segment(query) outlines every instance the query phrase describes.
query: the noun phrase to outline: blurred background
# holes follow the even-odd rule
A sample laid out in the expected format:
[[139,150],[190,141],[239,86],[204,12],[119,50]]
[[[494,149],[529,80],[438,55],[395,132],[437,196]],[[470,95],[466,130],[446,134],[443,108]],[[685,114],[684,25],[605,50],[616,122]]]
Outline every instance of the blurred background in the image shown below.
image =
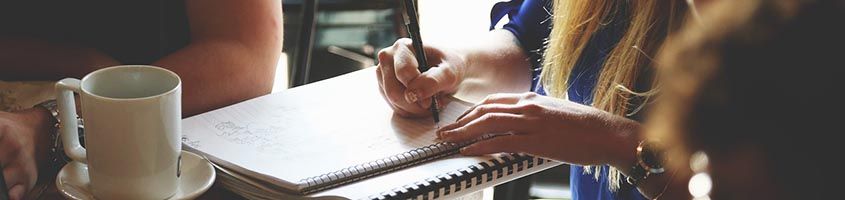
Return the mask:
[[[392,45],[397,38],[407,37],[402,19],[402,10],[400,1],[390,0],[320,0],[316,1],[284,0],[284,54],[278,67],[274,92],[306,83],[317,81],[375,65],[375,56],[380,49]],[[460,1],[440,0],[419,0],[419,5],[421,33],[424,40],[436,42],[458,42],[462,39],[487,32],[489,21],[489,10],[496,1],[492,0]]]
[[[284,0],[284,52],[278,66],[274,88],[275,92],[373,66],[377,63],[375,57],[379,50],[393,44],[398,38],[407,37],[402,16],[403,9],[400,1],[392,0]],[[427,42],[446,43],[460,43],[464,39],[479,35],[488,31],[490,20],[490,10],[495,3],[503,0],[473,0],[469,1],[443,0],[418,0],[419,13],[422,38]],[[492,199],[570,199],[569,185],[568,166],[562,166],[496,187]],[[490,195],[485,195],[485,199],[490,199]]]

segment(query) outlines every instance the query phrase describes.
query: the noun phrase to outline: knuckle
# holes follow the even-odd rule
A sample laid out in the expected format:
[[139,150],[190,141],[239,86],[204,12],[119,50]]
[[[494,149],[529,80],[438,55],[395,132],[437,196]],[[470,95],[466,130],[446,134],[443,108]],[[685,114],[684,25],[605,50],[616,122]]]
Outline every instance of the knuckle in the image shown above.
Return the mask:
[[377,55],[379,59],[379,61],[382,61],[386,59],[390,56],[389,49],[387,48],[380,50]]
[[531,113],[535,113],[542,110],[542,106],[532,103],[528,103],[530,104],[525,104],[521,106],[520,105],[520,110],[521,109],[527,112]]
[[475,109],[480,113],[489,113],[491,111],[492,107],[491,105],[480,105]]
[[480,122],[493,123],[493,122],[499,120],[497,119],[501,119],[501,116],[493,113],[485,113],[479,118],[480,120]]
[[484,100],[482,102],[488,103],[489,102],[495,101],[497,99],[501,98],[501,94],[495,93],[497,94],[491,94],[486,96]]
[[533,92],[526,92],[522,94],[521,93],[521,97],[527,99],[533,98],[537,97],[537,94]]
[[396,46],[406,46],[411,44],[412,42],[413,41],[409,38],[401,38],[397,40],[394,44]]
[[21,151],[23,147],[21,143],[17,140],[14,138],[10,138],[11,140],[3,143],[4,149],[8,151],[13,155],[16,155],[21,152]]
[[457,84],[458,80],[458,78],[454,69],[450,67],[438,67],[438,70],[441,70],[440,76],[435,77],[435,80],[439,82],[448,83],[446,84],[452,85]]
[[409,81],[414,79],[417,78],[418,75],[415,68],[407,67],[403,67],[401,68],[397,68],[396,71],[397,77],[401,79],[399,80],[405,81]]

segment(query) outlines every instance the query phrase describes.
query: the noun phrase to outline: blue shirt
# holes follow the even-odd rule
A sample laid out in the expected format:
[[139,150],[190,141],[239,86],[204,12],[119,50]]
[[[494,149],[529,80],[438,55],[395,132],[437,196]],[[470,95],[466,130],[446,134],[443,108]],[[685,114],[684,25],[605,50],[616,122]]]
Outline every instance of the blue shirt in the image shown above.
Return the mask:
[[[496,3],[491,14],[491,29],[503,16],[508,15],[510,21],[502,28],[513,33],[519,41],[520,45],[532,61],[532,91],[545,95],[539,77],[541,70],[540,58],[545,49],[544,44],[549,35],[551,28],[551,2],[547,0],[513,0],[508,2]],[[607,56],[622,36],[626,24],[624,20],[615,20],[610,23],[601,27],[590,40],[581,56],[572,70],[569,80],[568,96],[570,101],[588,105],[592,103],[592,94],[596,84],[597,78]],[[598,180],[594,179],[594,174],[585,174],[583,166],[572,166],[570,170],[570,183],[573,199],[645,199],[634,186],[624,183],[617,192],[610,192],[608,181],[608,166],[603,166]],[[620,17],[616,19],[624,19],[627,17]]]

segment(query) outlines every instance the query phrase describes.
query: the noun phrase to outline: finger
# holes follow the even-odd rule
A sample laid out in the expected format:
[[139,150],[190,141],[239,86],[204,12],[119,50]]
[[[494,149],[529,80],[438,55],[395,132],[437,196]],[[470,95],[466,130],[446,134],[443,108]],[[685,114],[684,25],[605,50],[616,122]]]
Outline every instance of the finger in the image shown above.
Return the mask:
[[[395,55],[402,55],[394,58],[402,58],[401,61],[409,65],[401,64],[395,64],[397,76],[401,83],[407,86],[416,78],[424,72],[419,71],[420,65],[417,59],[418,53],[413,47],[412,39],[407,38],[403,38],[396,41],[394,45],[395,49]],[[429,66],[427,67],[443,66],[443,59],[445,56],[444,52],[437,48],[429,46],[424,46],[426,62]]]
[[386,63],[390,63],[390,65],[393,65],[393,58],[394,50],[395,48],[391,46],[383,49],[378,52],[377,57],[379,64]]
[[[445,57],[445,53],[440,49],[432,46],[438,46],[436,45],[424,45],[423,48],[425,52],[426,58],[426,62],[431,65],[435,65],[441,61]],[[418,52],[416,50],[413,46],[413,41],[409,38],[401,38],[393,45],[398,46],[403,46],[410,50],[416,56]]]
[[393,108],[392,104],[386,96],[386,94],[384,84],[384,80],[383,75],[385,70],[388,66],[392,66],[392,59],[387,59],[393,54],[389,52],[392,51],[388,48],[386,48],[381,50],[378,54],[379,63],[375,71],[376,71],[379,89],[380,92],[382,96],[389,105],[390,103]]
[[517,135],[502,135],[485,140],[479,141],[461,149],[460,152],[461,154],[471,156],[488,154],[505,152],[512,153],[522,153],[522,145],[533,145],[525,141],[525,136]]
[[13,165],[9,165],[11,166],[3,166],[2,172],[5,179],[6,186],[7,188],[5,189],[10,189],[14,186],[23,182],[23,177],[25,173],[19,169],[20,168]]
[[380,63],[379,66],[375,69],[378,82],[378,90],[380,94],[388,105],[390,105],[391,108],[395,108],[395,107],[387,97],[385,92],[383,80],[383,76],[382,69],[381,71],[382,66]]
[[476,106],[466,114],[456,120],[455,124],[458,126],[462,126],[485,115],[489,113],[500,113],[521,114],[524,112],[521,110],[524,106],[520,105],[508,104],[484,104]]
[[425,102],[420,102],[424,107],[428,107],[425,100],[438,93],[453,93],[458,83],[457,75],[453,71],[454,68],[446,66],[441,66],[432,68],[424,73],[420,74],[407,85],[408,89],[408,94],[409,100],[422,100]]
[[11,137],[3,136],[8,134],[8,132],[0,132],[0,166],[8,166],[9,162],[13,161],[18,154],[21,149],[19,144],[12,141]]
[[483,116],[476,119],[462,126],[449,130],[442,131],[440,134],[442,139],[446,141],[453,142],[467,141],[470,140],[475,139],[487,134],[494,133],[524,132],[526,124],[524,122],[521,115],[506,113],[488,113]]
[[379,64],[375,70],[376,74],[376,77],[378,81],[378,89],[383,98],[384,96],[386,101],[388,103],[390,103],[386,98],[385,96],[383,82],[381,66],[381,64]]
[[27,164],[19,162],[14,162],[10,165],[6,166],[2,169],[7,186],[9,190],[10,196],[15,196],[13,189],[20,186],[21,190],[20,195],[21,199],[25,193],[34,186],[37,180],[37,173],[38,175],[37,167],[32,163]]
[[22,200],[24,199],[24,195],[26,191],[27,190],[25,186],[20,184],[19,184],[12,186],[8,191],[8,192],[10,200]]
[[398,80],[405,86],[409,85],[409,83],[420,75],[419,64],[416,59],[416,55],[411,48],[411,40],[407,38],[404,38],[397,40],[394,46],[394,52],[393,61],[395,69],[394,73]]
[[485,99],[478,103],[474,105],[463,113],[457,118],[458,120],[463,118],[471,112],[477,107],[482,105],[491,104],[515,104],[519,102],[520,98],[519,99],[519,94],[505,93],[495,93],[497,94],[492,94],[485,97]]
[[381,64],[381,76],[383,92],[383,96],[385,96],[388,101],[394,108],[394,110],[402,110],[408,113],[402,116],[423,116],[426,111],[418,106],[414,103],[408,103],[405,99],[404,93],[405,89],[404,85],[401,84],[395,76],[394,69],[390,63],[386,62]]
[[405,117],[414,117],[415,115],[398,107],[392,103],[390,101],[387,97],[384,92],[384,87],[382,83],[384,81],[382,77],[381,68],[379,67],[380,68],[376,68],[376,78],[377,78],[379,82],[379,86],[378,90],[381,95],[382,98],[393,111],[394,112],[400,116]]

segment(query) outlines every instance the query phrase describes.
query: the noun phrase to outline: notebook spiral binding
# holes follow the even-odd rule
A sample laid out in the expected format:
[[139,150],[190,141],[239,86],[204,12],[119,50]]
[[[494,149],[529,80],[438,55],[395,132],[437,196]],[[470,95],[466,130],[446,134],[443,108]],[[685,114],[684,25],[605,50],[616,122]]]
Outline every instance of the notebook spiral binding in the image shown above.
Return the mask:
[[523,154],[503,154],[493,159],[447,173],[433,177],[411,184],[378,194],[370,196],[366,199],[378,200],[391,199],[434,199],[474,187],[490,181],[535,167],[553,163],[549,160]]
[[442,142],[433,144],[395,155],[386,158],[365,163],[353,166],[336,171],[300,180],[300,184],[304,184],[303,194],[309,194],[331,188],[337,186],[394,171],[425,162],[457,154],[460,148],[472,142],[456,143]]

